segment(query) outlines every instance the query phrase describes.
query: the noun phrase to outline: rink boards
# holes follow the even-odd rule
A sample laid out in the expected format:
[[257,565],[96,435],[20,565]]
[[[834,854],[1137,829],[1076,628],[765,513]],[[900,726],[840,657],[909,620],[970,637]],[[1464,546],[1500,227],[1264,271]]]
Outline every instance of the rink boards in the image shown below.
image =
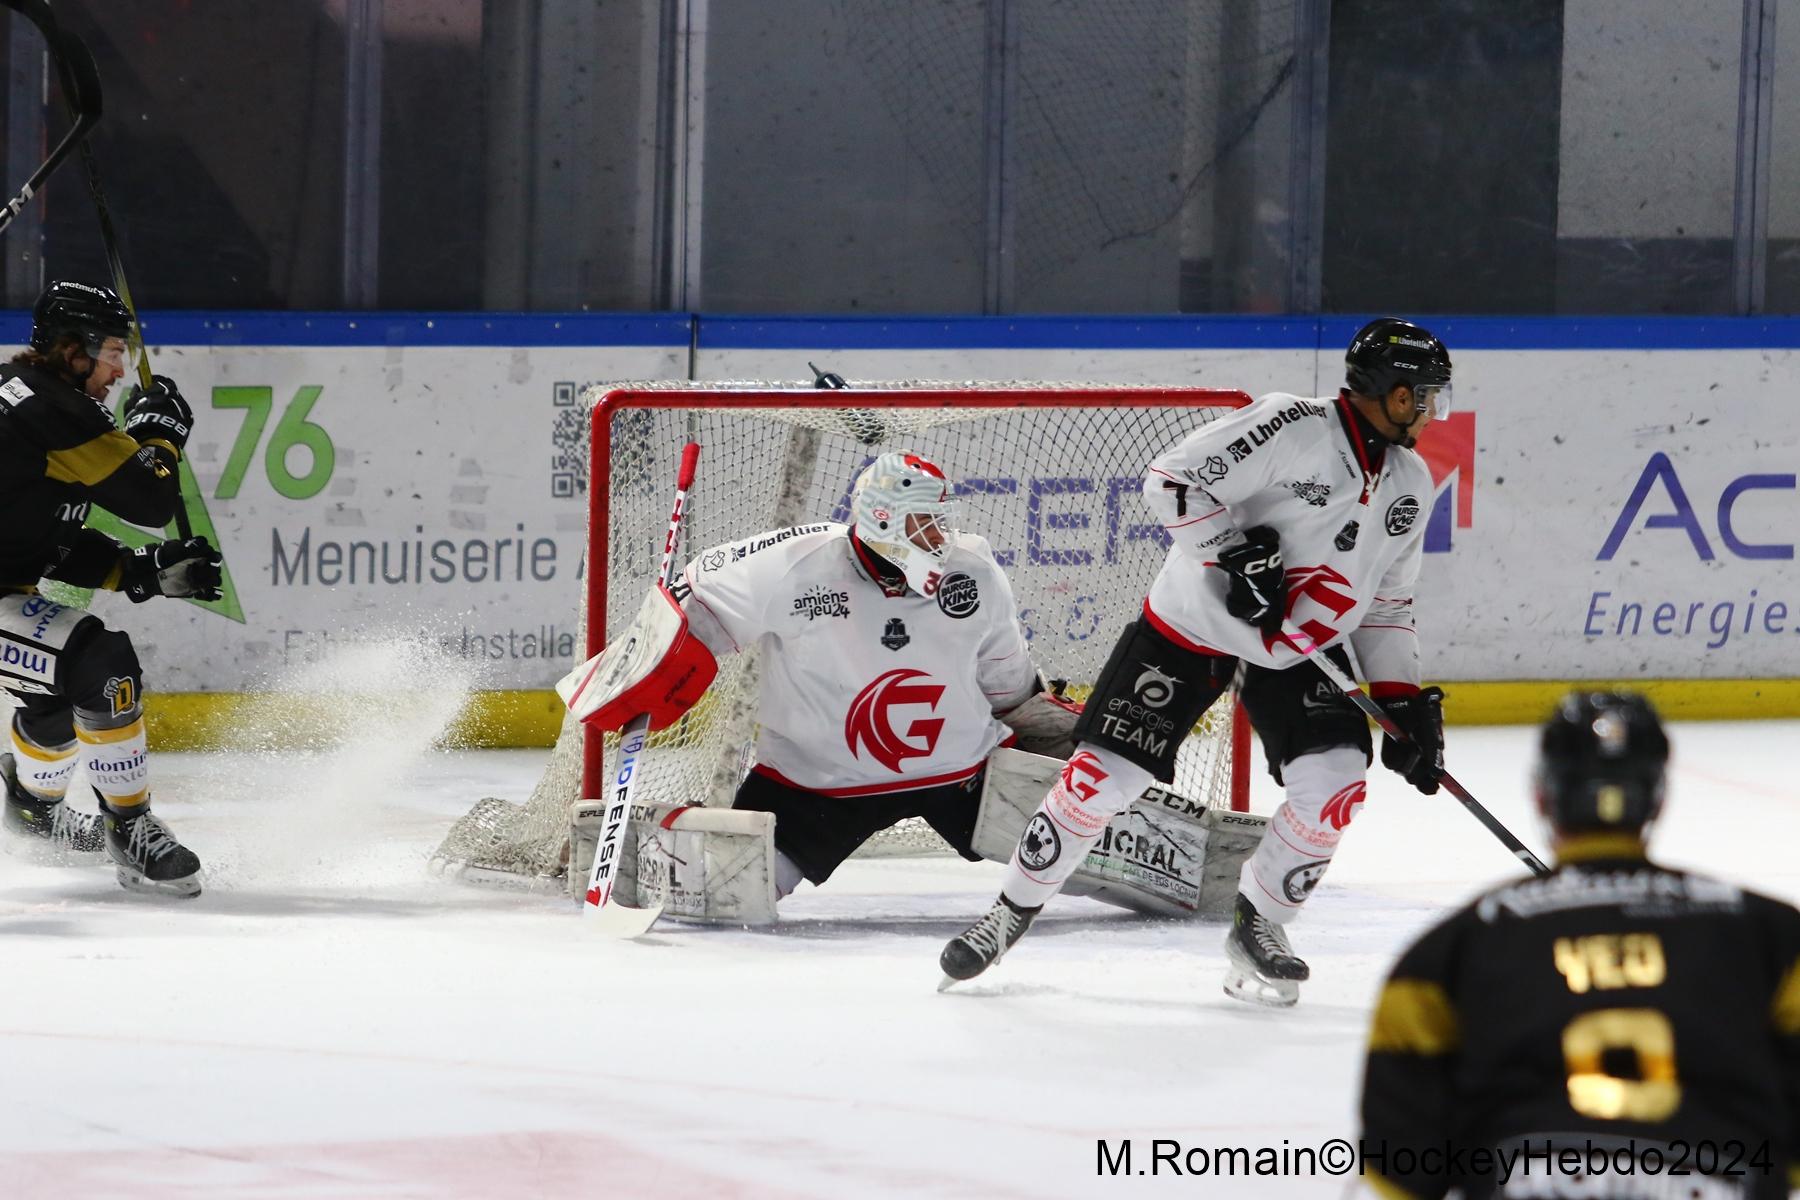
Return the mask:
[[[1154,318],[932,319],[701,318],[667,315],[172,314],[147,320],[156,370],[176,376],[198,413],[191,458],[199,521],[217,533],[234,586],[225,605],[134,608],[109,595],[95,605],[137,637],[168,739],[185,741],[231,706],[339,657],[409,636],[458,664],[454,686],[475,686],[478,740],[533,743],[553,731],[556,709],[544,689],[574,661],[586,490],[575,403],[585,385],[628,379],[805,379],[809,360],[855,379],[1037,379],[1330,393],[1356,319]],[[1433,322],[1455,359],[1456,410],[1421,442],[1435,490],[1419,498],[1428,547],[1417,607],[1428,677],[1455,683],[1450,715],[1465,720],[1531,719],[1566,680],[1657,680],[1661,697],[1690,716],[1800,713],[1800,573],[1796,572],[1800,320],[1464,319]],[[1108,528],[1106,487],[1054,495],[1057,551],[1098,550]],[[1053,452],[1024,472],[1056,471]],[[1055,569],[1022,556],[1014,571]]]

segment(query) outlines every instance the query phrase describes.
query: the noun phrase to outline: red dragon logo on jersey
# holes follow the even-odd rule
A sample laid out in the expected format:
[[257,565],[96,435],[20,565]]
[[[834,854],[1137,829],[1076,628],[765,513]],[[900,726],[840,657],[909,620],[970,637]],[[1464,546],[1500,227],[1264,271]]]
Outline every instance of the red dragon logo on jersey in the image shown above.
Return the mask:
[[1327,800],[1320,812],[1321,821],[1340,831],[1350,823],[1356,810],[1364,804],[1366,789],[1365,782],[1359,781],[1344,788]]
[[[1288,590],[1286,610],[1290,621],[1301,600],[1309,599],[1330,611],[1334,618],[1340,618],[1356,606],[1356,598],[1350,593],[1351,583],[1345,576],[1329,566],[1322,565],[1290,568],[1284,572]],[[1317,644],[1327,643],[1337,636],[1337,630],[1317,619],[1308,619],[1298,623],[1299,630]],[[1272,649],[1280,636],[1264,633],[1265,646]]]
[[907,758],[929,756],[934,750],[944,725],[942,718],[916,718],[907,727],[903,736],[894,726],[893,707],[919,704],[934,712],[946,688],[930,681],[930,675],[915,669],[896,669],[883,674],[857,694],[849,707],[844,728],[846,740],[853,755],[860,757],[865,747],[873,759],[898,774]]

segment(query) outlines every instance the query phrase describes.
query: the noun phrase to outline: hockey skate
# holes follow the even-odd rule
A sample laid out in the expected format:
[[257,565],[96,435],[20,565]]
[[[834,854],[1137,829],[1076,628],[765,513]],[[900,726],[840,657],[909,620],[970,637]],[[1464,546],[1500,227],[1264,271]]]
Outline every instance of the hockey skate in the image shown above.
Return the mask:
[[50,800],[34,796],[18,782],[16,758],[10,754],[0,754],[0,783],[4,788],[4,827],[10,834],[21,835],[7,839],[9,848],[46,863],[70,865],[98,860],[106,848],[102,817],[97,814],[82,813],[68,807],[61,799]]
[[1246,1002],[1271,1007],[1290,1007],[1298,1001],[1298,984],[1310,978],[1308,964],[1294,954],[1282,926],[1263,917],[1241,892],[1236,898],[1232,928],[1226,940],[1226,950],[1229,966],[1224,985],[1225,994]]
[[1002,894],[989,911],[970,928],[947,943],[940,956],[940,966],[945,976],[938,990],[943,991],[955,983],[974,978],[1000,959],[1024,934],[1042,907],[1020,908]]
[[120,815],[107,808],[104,815],[106,851],[116,866],[119,883],[128,890],[185,897],[198,896],[202,890],[198,876],[201,864],[197,856],[177,841],[165,825],[149,811],[147,805],[132,815]]

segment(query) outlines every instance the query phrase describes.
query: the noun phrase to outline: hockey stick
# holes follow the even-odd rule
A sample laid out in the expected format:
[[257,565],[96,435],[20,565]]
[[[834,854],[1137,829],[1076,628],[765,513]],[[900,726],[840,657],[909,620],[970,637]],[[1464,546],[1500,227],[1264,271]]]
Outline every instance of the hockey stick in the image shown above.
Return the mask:
[[86,137],[101,117],[101,102],[97,74],[90,56],[72,68],[64,63],[63,35],[45,0],[0,0],[0,4],[19,13],[38,27],[59,63],[59,75],[74,119],[71,127],[17,193],[0,210],[0,233],[9,227],[51,174],[78,145],[86,148]]
[[[152,385],[152,374],[135,305],[128,285],[118,240],[100,179],[98,161],[92,146],[83,140],[79,147],[115,290],[130,315],[127,346],[136,363],[140,386],[147,392]],[[74,106],[78,97],[89,103],[96,122],[103,110],[97,68],[88,47],[75,35],[58,27],[44,30],[58,64],[65,95]],[[187,505],[190,490],[189,475],[176,465],[180,494],[175,516],[179,536],[185,541],[193,536]],[[9,4],[41,5],[43,0],[3,0]]]
[[[584,913],[603,934],[626,939],[641,936],[654,925],[665,907],[667,895],[667,871],[663,873],[657,901],[640,909],[612,900],[621,847],[632,809],[632,799],[647,751],[650,720],[648,713],[633,718],[620,733],[618,765],[611,784],[612,792],[604,816],[584,897]],[[692,441],[683,448],[672,511],[658,578],[664,586],[673,586],[674,551],[683,516],[686,495],[694,477],[701,447]],[[589,612],[589,621],[597,615]]]
[[[1400,741],[1411,740],[1371,697],[1323,653],[1319,653],[1316,642],[1284,620],[1280,636],[1289,646],[1309,660],[1388,736]],[[1522,863],[1537,876],[1549,875],[1549,868],[1460,784],[1447,770],[1440,769],[1438,781]]]

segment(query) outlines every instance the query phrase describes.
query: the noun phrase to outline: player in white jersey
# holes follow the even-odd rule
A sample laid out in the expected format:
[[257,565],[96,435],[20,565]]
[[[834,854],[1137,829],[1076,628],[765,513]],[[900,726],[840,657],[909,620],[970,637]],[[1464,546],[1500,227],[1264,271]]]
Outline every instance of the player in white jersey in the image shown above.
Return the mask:
[[684,570],[681,602],[690,630],[716,658],[753,646],[761,650],[755,764],[735,795],[733,808],[775,813],[776,893],[785,896],[804,878],[820,884],[869,836],[907,817],[920,816],[966,859],[979,860],[971,845],[985,760],[1012,732],[1044,734],[1067,756],[1075,714],[1050,697],[1032,664],[1009,584],[984,539],[955,529],[950,485],[940,468],[915,454],[887,453],[861,472],[852,496],[853,524],[820,523],[775,530],[701,552]]
[[981,920],[946,946],[940,962],[949,980],[973,978],[1004,954],[1071,874],[1107,824],[1155,781],[1170,781],[1178,743],[1242,670],[1241,698],[1284,796],[1257,849],[1243,867],[1228,949],[1227,992],[1241,999],[1279,1006],[1293,1004],[1309,968],[1291,949],[1284,930],[1319,880],[1362,799],[1372,745],[1365,716],[1285,638],[1284,622],[1323,648],[1348,673],[1344,642],[1354,648],[1370,691],[1411,741],[1384,740],[1382,761],[1429,795],[1442,769],[1441,689],[1422,689],[1412,606],[1432,479],[1413,441],[1450,403],[1450,359],[1440,340],[1409,322],[1384,317],[1361,329],[1347,351],[1347,383],[1337,396],[1317,399],[1274,393],[1193,433],[1151,463],[1143,493],[1174,542],[1139,617],[1121,636],[1076,728],[1077,750],[1033,819],[1012,858],[999,899]]

